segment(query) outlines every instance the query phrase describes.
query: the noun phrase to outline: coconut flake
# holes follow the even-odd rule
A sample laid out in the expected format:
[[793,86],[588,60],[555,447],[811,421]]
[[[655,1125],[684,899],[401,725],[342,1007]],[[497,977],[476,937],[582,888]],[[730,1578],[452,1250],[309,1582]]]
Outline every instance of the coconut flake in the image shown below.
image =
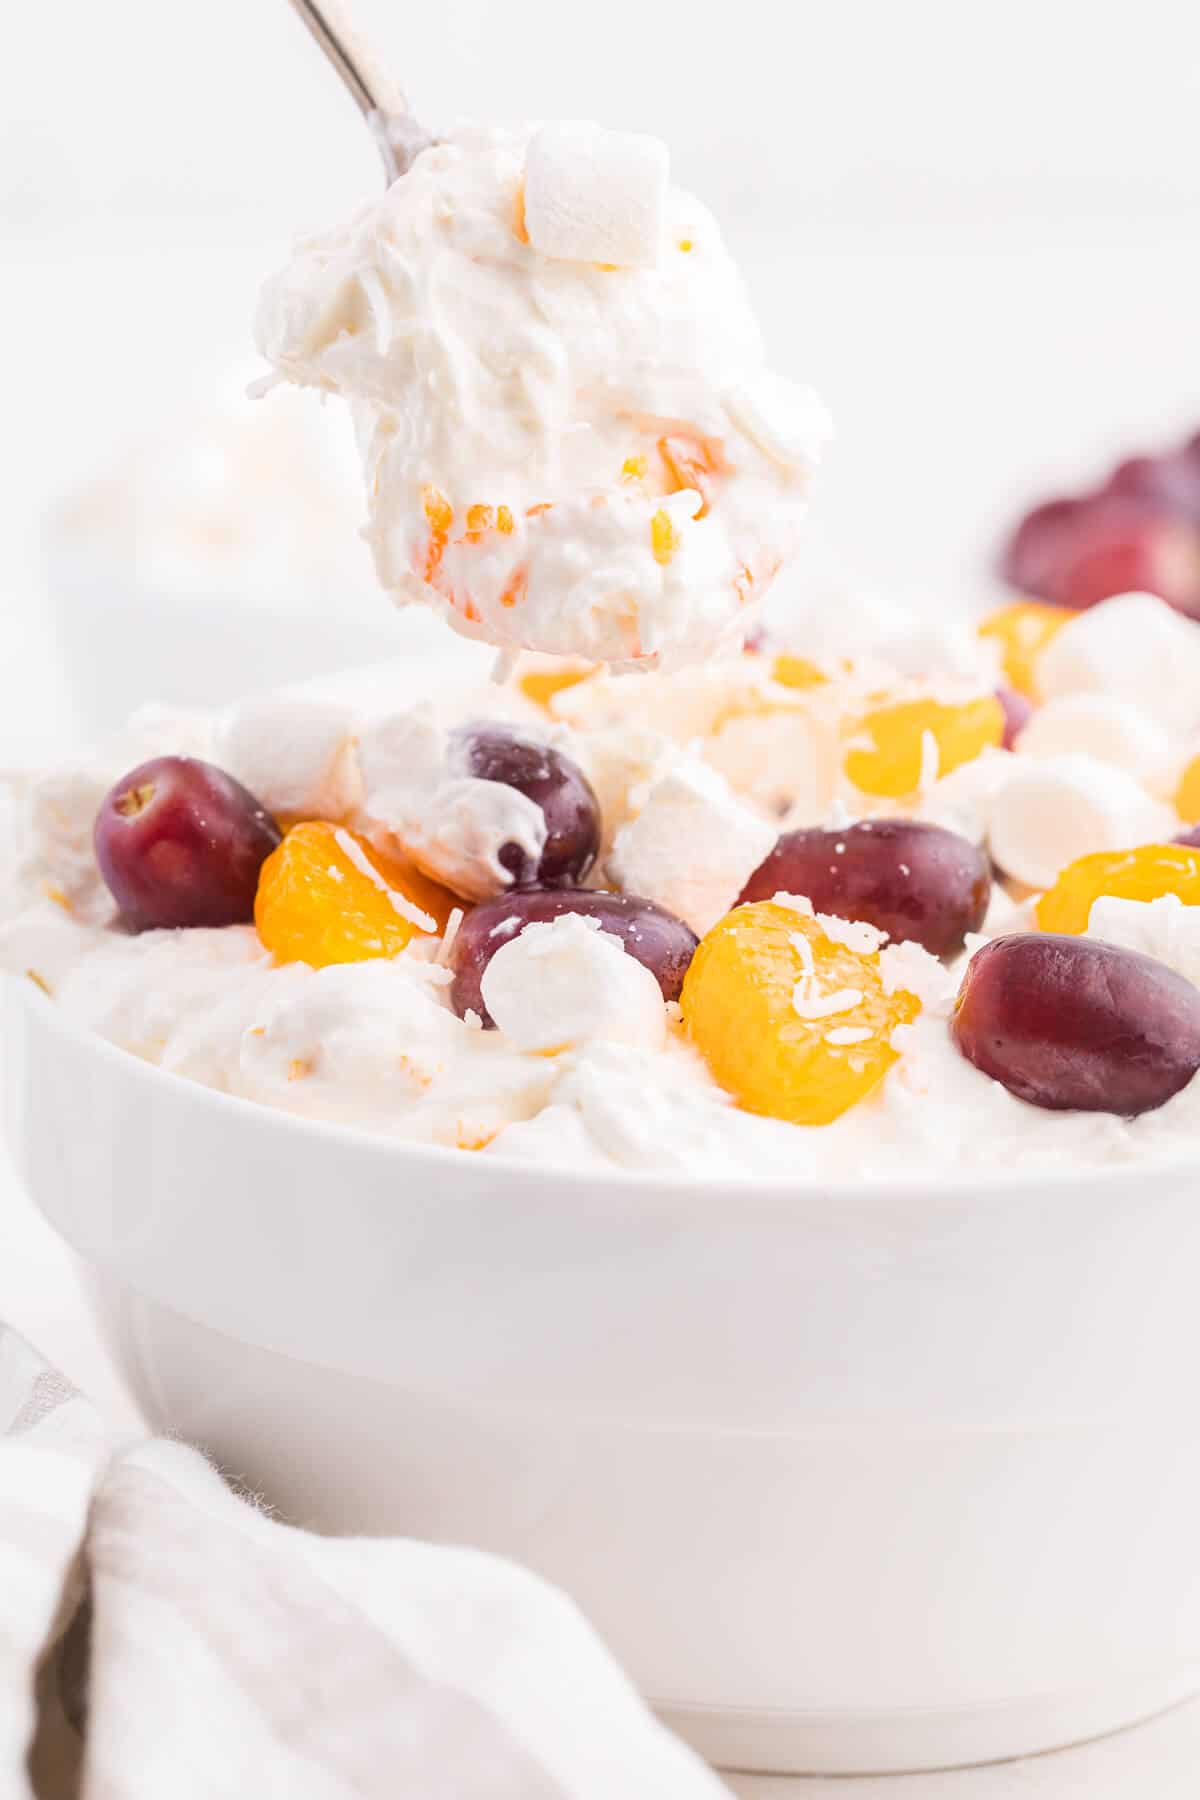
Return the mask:
[[419,930],[431,934],[437,931],[437,921],[391,887],[354,838],[341,827],[334,832],[335,843],[356,870],[367,878],[377,890],[386,895],[398,915]]

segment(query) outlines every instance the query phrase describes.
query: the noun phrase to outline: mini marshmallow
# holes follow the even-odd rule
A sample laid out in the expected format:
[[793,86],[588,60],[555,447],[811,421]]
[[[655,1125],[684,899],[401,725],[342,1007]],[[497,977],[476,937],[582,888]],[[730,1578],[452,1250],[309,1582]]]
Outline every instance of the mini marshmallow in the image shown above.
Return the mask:
[[1034,713],[1018,738],[1017,749],[1021,754],[1038,757],[1080,753],[1124,769],[1130,775],[1153,786],[1165,777],[1169,749],[1168,736],[1158,722],[1133,703],[1101,694],[1073,692],[1048,701]]
[[925,793],[916,814],[922,821],[938,825],[978,844],[986,842],[990,812],[994,801],[1017,767],[1017,760],[1012,753],[998,748],[988,748],[979,756],[968,761],[934,783]]
[[254,794],[270,812],[282,818],[343,820],[353,812],[361,797],[361,781],[356,758],[350,711],[332,702],[276,695],[249,699],[236,706],[227,717],[217,745],[216,761]]
[[786,469],[799,474],[812,473],[833,435],[832,420],[827,408],[812,389],[764,369],[748,381],[723,396],[723,404],[732,421],[765,454]]
[[1171,732],[1191,731],[1200,721],[1200,630],[1155,595],[1132,593],[1111,598],[1077,615],[1056,634],[1036,662],[1036,680],[1046,701],[1065,694],[1099,693],[1140,706]]
[[566,914],[550,923],[531,925],[494,953],[481,980],[482,997],[495,1024],[519,1049],[548,1054],[597,1040],[658,1049],[666,1040],[666,1017],[661,988],[648,969],[625,951],[620,939],[599,929],[599,922],[579,914]]
[[992,856],[1007,875],[1035,889],[1051,887],[1061,869],[1080,856],[1169,838],[1177,827],[1172,811],[1156,801],[1126,772],[1086,755],[1072,754],[1040,759],[1015,757],[1013,772],[990,802],[987,839]]
[[1086,936],[1154,957],[1200,986],[1200,906],[1186,905],[1175,894],[1167,894],[1147,903],[1105,896],[1096,900],[1091,909]]
[[773,849],[777,835],[775,827],[736,798],[721,776],[703,764],[687,761],[674,768],[654,784],[640,813],[618,833],[608,867],[623,890],[660,903],[702,935],[732,908],[749,877]]
[[670,157],[665,143],[651,136],[608,131],[589,123],[562,122],[544,125],[530,141],[526,157],[524,194],[525,224],[531,246],[544,255],[561,260],[632,267],[657,267],[661,256]]

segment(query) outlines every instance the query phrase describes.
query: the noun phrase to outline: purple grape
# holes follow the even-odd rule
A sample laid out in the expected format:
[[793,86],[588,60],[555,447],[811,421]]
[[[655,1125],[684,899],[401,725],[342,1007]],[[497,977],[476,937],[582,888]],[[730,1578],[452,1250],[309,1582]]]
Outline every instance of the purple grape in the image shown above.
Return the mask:
[[1033,714],[1033,705],[1026,697],[1007,685],[1002,685],[995,691],[1004,713],[1004,730],[1001,747],[1012,750],[1017,738]]
[[596,860],[601,840],[601,812],[597,796],[580,768],[562,752],[503,725],[486,723],[464,726],[455,736],[467,775],[513,787],[540,806],[547,825],[547,839],[537,864],[517,842],[502,846],[498,858],[518,886],[537,882],[548,886],[578,884]]
[[627,894],[577,889],[527,889],[488,900],[469,911],[455,938],[449,959],[454,976],[449,999],[460,1018],[474,1010],[488,1026],[492,1024],[482,998],[481,981],[494,953],[533,923],[547,923],[569,912],[600,920],[602,929],[620,938],[625,948],[657,978],[665,1000],[677,1000],[698,941],[691,929],[680,919],[656,903]]
[[126,922],[135,929],[224,926],[252,921],[260,866],[281,840],[280,829],[252,793],[221,769],[197,759],[165,755],[138,766],[121,779],[104,799],[94,824],[93,843],[99,869]]
[[809,898],[817,911],[873,925],[895,942],[915,941],[936,956],[960,950],[966,933],[981,928],[991,893],[991,870],[985,853],[966,839],[936,825],[904,819],[863,820],[844,829],[807,828],[784,834],[744,887],[738,903],[770,898],[779,891]]
[[1200,525],[1200,467],[1189,445],[1178,451],[1155,456],[1136,456],[1125,461],[1114,470],[1107,482],[1107,491],[1160,503],[1173,513]]
[[1046,1109],[1096,1111],[1131,1117],[1161,1106],[1189,1082],[1200,1066],[1200,990],[1165,964],[1113,945],[1076,936],[1030,933],[997,938],[976,953],[965,972],[951,1028],[957,1045],[968,1060],[1019,1098]]
[[1200,824],[1191,827],[1186,831],[1172,838],[1170,842],[1183,846],[1200,848]]

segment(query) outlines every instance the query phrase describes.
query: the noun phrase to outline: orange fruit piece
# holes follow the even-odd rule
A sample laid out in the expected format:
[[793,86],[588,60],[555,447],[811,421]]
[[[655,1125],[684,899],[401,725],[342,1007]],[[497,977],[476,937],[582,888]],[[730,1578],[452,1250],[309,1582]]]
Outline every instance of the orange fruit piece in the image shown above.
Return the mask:
[[875,1089],[898,1056],[889,1039],[896,1026],[911,1021],[919,1011],[919,1000],[907,992],[885,993],[877,955],[858,952],[829,939],[812,916],[773,900],[739,906],[708,932],[697,950],[682,988],[681,1005],[689,1034],[715,1078],[745,1110],[798,1124],[819,1125],[833,1121]]
[[1040,699],[1035,673],[1037,659],[1056,634],[1076,614],[1070,609],[1036,601],[1018,601],[1005,605],[989,614],[979,627],[979,636],[1000,645],[1004,675],[1009,685],[1019,693],[1032,700]]
[[777,684],[799,690],[805,690],[827,684],[829,679],[816,664],[805,658],[784,653],[775,656],[772,668],[772,678]]
[[541,706],[548,708],[555,695],[579,684],[595,671],[597,664],[581,662],[557,667],[530,669],[519,676],[517,684],[526,697]]
[[1076,859],[1061,871],[1053,885],[1036,904],[1037,923],[1043,931],[1079,935],[1086,931],[1093,902],[1101,896],[1148,902],[1171,893],[1187,904],[1200,904],[1200,849],[1178,845],[1150,844],[1129,850],[1099,852]]
[[1183,820],[1190,824],[1200,823],[1200,754],[1190,760],[1183,772],[1175,796],[1176,809]]
[[382,853],[365,838],[322,820],[295,824],[262,866],[255,904],[255,923],[264,946],[282,962],[304,962],[315,968],[397,955],[417,936],[439,935],[457,903],[455,897],[405,862]]
[[846,750],[845,774],[863,793],[897,799],[915,792],[921,786],[928,734],[937,752],[936,775],[943,776],[980,755],[987,747],[1000,745],[1004,732],[1004,711],[996,696],[988,695],[963,703],[949,704],[928,699],[885,704],[859,717],[853,728],[853,736],[867,741]]

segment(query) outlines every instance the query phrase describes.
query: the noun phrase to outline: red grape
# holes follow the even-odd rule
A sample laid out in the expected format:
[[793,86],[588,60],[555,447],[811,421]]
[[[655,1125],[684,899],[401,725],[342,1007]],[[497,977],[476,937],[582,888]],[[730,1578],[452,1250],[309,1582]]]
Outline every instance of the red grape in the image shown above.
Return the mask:
[[1193,523],[1154,498],[1119,493],[1103,493],[1076,500],[1054,502],[1031,511],[1013,536],[1004,558],[1004,572],[1013,585],[1024,593],[1079,610],[1124,591],[1153,592],[1183,612],[1200,612],[1200,534]]
[[600,920],[602,929],[620,938],[626,950],[656,976],[665,1000],[677,1000],[698,941],[688,925],[658,904],[631,895],[579,889],[526,889],[494,898],[473,908],[460,926],[449,957],[454,979],[450,992],[451,1005],[461,1018],[473,1010],[488,1025],[492,1024],[482,998],[481,979],[494,953],[533,923],[547,923],[569,912]]
[[965,838],[933,824],[899,818],[862,821],[842,829],[807,828],[784,834],[744,887],[738,903],[769,899],[779,891],[809,898],[818,912],[872,924],[894,942],[915,941],[936,956],[960,950],[966,933],[981,928],[991,893],[991,869],[985,853]]
[[126,922],[135,929],[222,926],[252,921],[260,866],[281,841],[279,828],[252,793],[221,769],[197,759],[165,755],[138,766],[117,782],[103,801],[94,825],[93,843],[99,869]]
[[1179,451],[1158,456],[1139,456],[1128,459],[1115,469],[1106,484],[1108,492],[1129,495],[1158,502],[1180,516],[1200,525],[1200,459],[1192,445]]
[[1076,936],[1030,933],[997,938],[975,953],[964,976],[951,1029],[963,1056],[1019,1098],[1046,1109],[1098,1111],[1130,1117],[1161,1106],[1189,1082],[1200,1065],[1200,989],[1160,961],[1116,946]]
[[535,864],[527,851],[515,842],[502,846],[498,858],[518,886],[536,882],[546,885],[574,884],[581,881],[596,859],[601,842],[601,813],[597,796],[579,766],[560,751],[502,725],[486,724],[466,725],[455,737],[469,776],[505,784],[526,795],[543,811],[548,835],[539,861]]

